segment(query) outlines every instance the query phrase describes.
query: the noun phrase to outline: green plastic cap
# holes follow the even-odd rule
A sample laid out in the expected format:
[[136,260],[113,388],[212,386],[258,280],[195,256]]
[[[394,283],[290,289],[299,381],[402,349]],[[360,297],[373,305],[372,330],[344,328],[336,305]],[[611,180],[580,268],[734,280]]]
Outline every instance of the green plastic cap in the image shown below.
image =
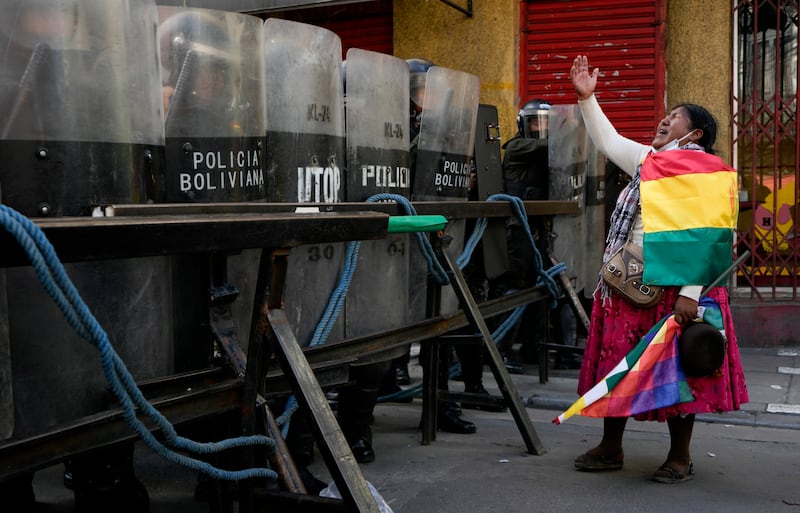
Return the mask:
[[428,232],[438,231],[443,230],[447,223],[447,219],[441,215],[416,215],[412,216],[389,216],[388,233]]

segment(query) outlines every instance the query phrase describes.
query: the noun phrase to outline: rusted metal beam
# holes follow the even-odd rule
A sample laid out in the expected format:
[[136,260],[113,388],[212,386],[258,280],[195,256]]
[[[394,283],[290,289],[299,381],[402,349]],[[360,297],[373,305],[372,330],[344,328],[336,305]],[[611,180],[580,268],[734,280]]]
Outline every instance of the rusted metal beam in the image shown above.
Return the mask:
[[[343,203],[210,203],[126,205],[113,205],[114,216],[120,217],[137,216],[141,217],[167,215],[201,215],[293,213],[298,208],[317,208],[321,213],[374,212],[381,212],[391,215],[405,215],[406,213],[400,204],[392,202],[367,203],[363,202],[347,202]],[[504,201],[438,202],[434,201],[419,201],[412,204],[418,214],[427,215],[442,215],[451,218],[508,217],[514,214],[511,203]],[[579,211],[578,203],[574,201],[543,200],[543,201],[523,201],[527,215],[577,215]]]
[[[34,220],[54,247],[60,260],[66,262],[209,252],[228,252],[251,248],[278,247],[287,248],[307,244],[377,239],[386,237],[388,225],[388,215],[380,212],[327,212],[316,214],[274,213],[252,213],[236,214],[226,213],[179,215],[120,216],[97,218],[59,218]],[[29,265],[28,258],[11,235],[4,230],[0,232],[0,245],[5,249],[0,256],[0,266]]]
[[[20,440],[8,440],[0,443],[0,481],[13,476],[42,469],[60,462],[72,456],[115,444],[124,441],[132,441],[137,438],[124,419],[122,409],[114,409],[80,419],[39,435]],[[157,409],[175,426],[235,411],[241,407],[242,379],[228,379],[209,385],[195,383],[181,393],[159,398],[150,399],[150,403]],[[149,419],[141,418],[155,433],[159,433]],[[183,386],[187,386],[190,381],[184,381]]]

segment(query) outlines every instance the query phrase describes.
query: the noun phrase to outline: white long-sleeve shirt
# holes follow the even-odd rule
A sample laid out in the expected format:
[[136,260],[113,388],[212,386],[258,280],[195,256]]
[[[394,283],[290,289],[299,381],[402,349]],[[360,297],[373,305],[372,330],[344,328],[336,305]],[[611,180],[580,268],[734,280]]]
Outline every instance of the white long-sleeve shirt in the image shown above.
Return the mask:
[[[635,175],[636,169],[647,154],[654,150],[651,146],[642,144],[630,139],[626,138],[619,134],[603,112],[595,96],[593,95],[586,99],[578,101],[579,106],[588,132],[596,147],[622,170],[631,176]],[[641,245],[643,240],[643,227],[641,213],[638,213],[634,221],[631,238],[634,243]],[[703,287],[699,285],[687,285],[680,288],[679,294],[698,301]]]

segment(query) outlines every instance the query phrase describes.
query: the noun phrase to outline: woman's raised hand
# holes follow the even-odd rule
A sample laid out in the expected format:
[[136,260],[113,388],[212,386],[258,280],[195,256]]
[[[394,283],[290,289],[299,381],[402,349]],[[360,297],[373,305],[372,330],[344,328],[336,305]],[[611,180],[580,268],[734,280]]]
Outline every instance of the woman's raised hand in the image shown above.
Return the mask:
[[592,96],[596,87],[599,68],[594,68],[591,73],[589,72],[588,61],[588,57],[584,55],[579,55],[574,60],[570,72],[570,78],[576,91],[580,100],[584,100]]

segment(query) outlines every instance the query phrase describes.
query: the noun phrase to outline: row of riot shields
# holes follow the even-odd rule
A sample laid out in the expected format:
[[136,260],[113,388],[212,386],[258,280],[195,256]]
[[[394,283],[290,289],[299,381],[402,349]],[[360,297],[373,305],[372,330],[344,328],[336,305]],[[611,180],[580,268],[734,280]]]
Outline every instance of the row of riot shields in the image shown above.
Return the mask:
[[[0,24],[0,201],[27,216],[103,216],[107,205],[136,203],[245,202],[325,203],[362,202],[381,192],[415,200],[466,201],[479,95],[478,78],[463,72],[434,66],[429,72],[415,170],[409,165],[409,79],[406,61],[379,53],[350,49],[343,63],[339,36],[321,27],[221,11],[156,6],[153,1],[15,0],[4,3]],[[211,278],[208,271],[221,255],[142,258],[66,265],[68,273],[137,381],[208,366],[213,344],[208,327],[208,288],[229,281],[241,291],[234,312],[240,335],[249,333],[258,258],[256,251],[223,256],[227,270]],[[98,353],[68,326],[29,268],[9,268],[0,272],[0,440],[24,437],[115,406],[107,394]],[[345,307],[330,336],[331,340],[366,334],[407,323],[417,276],[427,277],[414,241],[406,235],[389,235],[385,240],[363,243]],[[292,250],[285,301],[286,311],[301,344],[308,344],[342,270],[345,245],[304,245]],[[464,242],[456,227],[454,249]]]
[[[409,71],[405,60],[351,48],[343,62],[340,38],[326,29],[300,23],[204,9],[158,7],[150,1],[22,0],[5,2],[0,25],[0,193],[0,201],[30,217],[104,215],[104,206],[119,203],[258,202],[313,203],[363,202],[380,193],[417,201],[467,201],[480,89],[477,76],[437,66],[428,70],[419,136],[412,144],[409,123]],[[208,288],[229,281],[241,291],[234,313],[242,334],[250,324],[258,253],[224,255],[228,271],[209,279],[210,256],[187,256],[70,264],[67,271],[137,380],[206,367],[213,347],[208,328]],[[45,429],[111,407],[95,350],[73,333],[29,269],[15,268],[0,272],[0,440],[32,435]],[[362,243],[343,313],[329,335],[332,340],[364,335],[456,309],[455,296],[447,289],[432,310],[427,300],[428,269],[413,237],[391,233],[386,239]],[[344,264],[345,244],[304,245],[292,250],[284,304],[300,344],[308,344],[325,311]],[[574,107],[551,110],[550,197],[597,205],[599,190],[585,185],[600,182],[593,161]],[[590,215],[576,231],[573,224],[558,226],[560,258],[575,256],[568,264],[590,280],[593,272],[569,248],[594,239],[584,236],[596,228]],[[465,237],[463,220],[448,225],[451,253],[461,252]]]

